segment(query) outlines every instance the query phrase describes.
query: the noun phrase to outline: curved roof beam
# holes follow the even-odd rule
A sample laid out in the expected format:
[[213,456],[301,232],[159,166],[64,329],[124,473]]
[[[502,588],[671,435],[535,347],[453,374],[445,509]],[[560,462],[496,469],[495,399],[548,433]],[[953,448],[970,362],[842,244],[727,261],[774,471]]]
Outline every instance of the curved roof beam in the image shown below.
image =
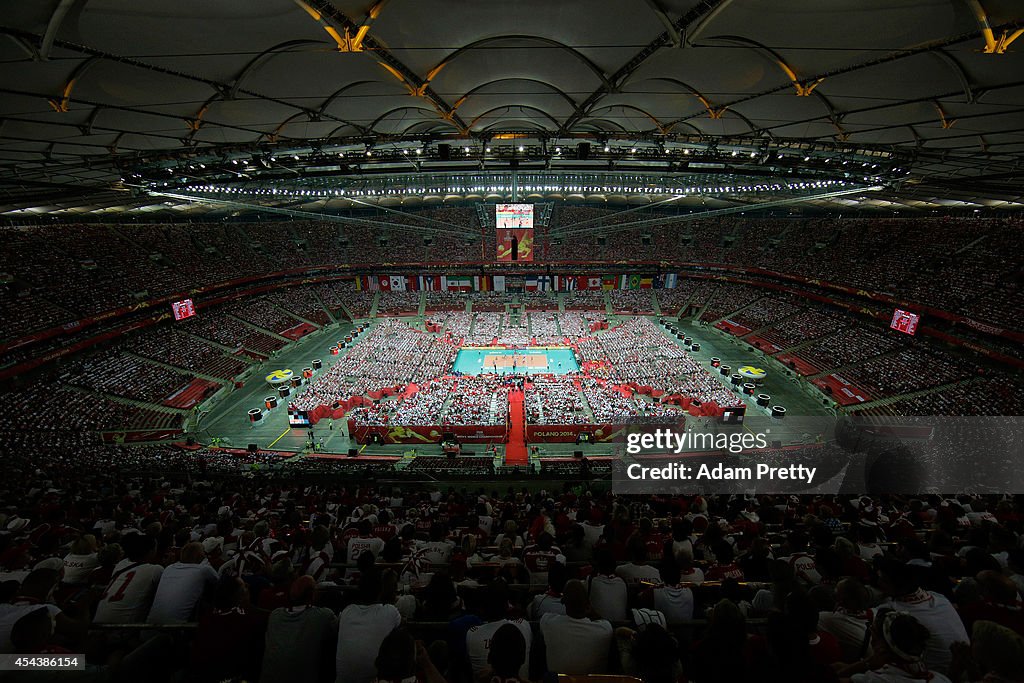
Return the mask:
[[601,69],[588,58],[579,51],[561,42],[546,37],[517,34],[509,34],[485,38],[468,44],[459,48],[444,58],[428,72],[422,83],[421,89],[426,88],[432,80],[436,78],[438,74],[454,60],[467,52],[487,44],[504,40],[520,40],[538,42],[552,46],[568,52],[580,61],[598,77],[604,86],[611,86],[607,77]]
[[54,42],[62,24],[68,13],[76,3],[80,2],[82,6],[89,0],[60,0],[59,4],[52,13],[41,41],[38,53],[40,59],[47,60],[53,47]]
[[[426,83],[407,65],[392,54],[387,48],[366,31],[362,31],[363,37],[359,45],[360,50],[372,51],[375,60],[409,89],[411,94],[426,100],[435,108],[442,119],[449,121],[460,130],[466,130],[466,125],[446,101],[429,86],[429,77]],[[327,0],[295,0],[296,3],[318,20],[328,20],[344,28],[347,34],[359,34],[362,28]],[[375,7],[378,15],[383,3],[379,0],[370,13],[374,14]]]
[[348,90],[362,85],[373,84],[377,84],[378,81],[364,80],[349,83],[333,93],[325,99],[317,109],[318,113],[322,115],[326,110],[334,101]]
[[980,0],[964,0],[975,16],[986,44],[981,51],[986,54],[1004,54],[1010,45],[1024,33],[1024,28],[1018,28],[1010,34],[1009,29],[1003,31],[998,40],[989,23],[987,13],[981,4]]
[[940,48],[931,52],[953,70],[959,81],[964,91],[965,99],[968,104],[975,104],[975,97],[969,76],[960,63],[955,57],[944,50]]
[[369,132],[373,132],[378,123],[379,123],[390,115],[403,110],[412,110],[426,112],[433,114],[433,110],[424,107],[409,105],[394,108],[378,116],[366,129]]
[[39,52],[35,46],[28,41],[18,36],[8,33],[3,33],[10,40],[31,59],[38,62],[41,58]]
[[63,113],[69,111],[71,96],[74,88],[78,80],[83,77],[91,67],[103,58],[94,56],[79,64],[72,72],[65,84],[62,90],[62,94],[57,98],[50,98],[48,101],[50,105],[56,112]]
[[301,39],[282,42],[262,52],[247,63],[234,78],[230,88],[225,95],[225,99],[234,99],[246,78],[253,72],[265,65],[272,58],[284,52],[290,52],[301,46],[314,45],[325,45],[322,41],[306,39]]
[[[621,124],[612,120],[601,117],[587,117],[579,121],[576,125],[581,125],[585,123],[594,122],[601,122],[611,126],[623,133],[629,133]],[[595,125],[591,125],[591,127],[604,131],[605,129]]]
[[777,52],[759,42],[741,36],[729,35],[718,35],[710,39],[737,43],[767,54],[770,58],[786,75],[795,89],[797,96],[808,96],[824,81],[824,77],[813,79],[801,80],[795,72]]
[[544,131],[548,130],[538,123],[532,120],[513,117],[500,119],[480,130],[489,131],[504,124],[513,123],[517,123],[522,126],[530,127],[538,131]]
[[[469,124],[470,130],[484,117],[491,113],[498,111],[515,108],[533,111],[539,113],[545,118],[552,122],[556,130],[559,126],[559,122],[549,114],[541,109],[528,105],[515,104],[511,105],[503,105],[489,109],[483,112],[475,118]],[[490,124],[484,128],[488,128],[494,124]]]
[[670,40],[673,47],[678,48],[682,46],[681,34],[668,16],[663,7],[659,4],[658,0],[644,0],[651,10],[662,24]]
[[488,81],[474,87],[459,98],[452,106],[453,110],[457,109],[471,96],[480,90],[491,85],[498,83],[512,81],[530,82],[544,86],[560,96],[575,109],[576,103],[569,95],[555,85],[543,80],[523,77],[506,77]]
[[[678,79],[667,77],[654,77],[646,80],[665,82],[679,87],[693,95],[700,101],[711,119],[720,119],[727,109],[727,106],[716,106],[705,96],[698,90],[692,86]],[[673,124],[681,120],[677,119]]]
[[728,7],[732,0],[721,0],[707,13],[702,16],[685,34],[684,44],[689,47],[693,45],[700,35],[715,18]]
[[602,111],[617,108],[628,109],[636,111],[640,113],[653,122],[659,133],[663,134],[667,134],[671,127],[661,123],[658,119],[644,109],[633,105],[625,104],[613,104],[592,110],[595,114]]
[[212,104],[219,100],[233,100],[241,88],[243,81],[251,72],[256,70],[282,51],[290,51],[290,48],[311,44],[323,45],[322,41],[304,40],[294,40],[280,43],[262,52],[247,63],[237,74],[228,88],[215,88],[215,94],[205,101],[192,117],[186,118],[186,123],[190,131],[194,134],[203,124],[203,118]]

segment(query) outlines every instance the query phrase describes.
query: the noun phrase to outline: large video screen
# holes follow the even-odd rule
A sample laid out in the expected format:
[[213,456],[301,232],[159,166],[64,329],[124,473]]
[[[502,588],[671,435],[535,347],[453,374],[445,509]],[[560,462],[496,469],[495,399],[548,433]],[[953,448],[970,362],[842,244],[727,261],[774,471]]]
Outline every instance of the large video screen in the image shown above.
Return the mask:
[[499,262],[529,262],[533,260],[533,204],[496,204],[497,252],[496,257]]
[[192,299],[183,299],[185,300],[171,303],[175,320],[183,320],[192,317],[196,315],[196,309]]
[[532,229],[534,226],[533,220],[534,214],[534,206],[531,204],[496,204],[495,208],[496,214],[496,225],[497,229],[510,228],[523,228]]
[[920,321],[920,315],[899,309],[895,309],[890,328],[909,335],[915,335]]

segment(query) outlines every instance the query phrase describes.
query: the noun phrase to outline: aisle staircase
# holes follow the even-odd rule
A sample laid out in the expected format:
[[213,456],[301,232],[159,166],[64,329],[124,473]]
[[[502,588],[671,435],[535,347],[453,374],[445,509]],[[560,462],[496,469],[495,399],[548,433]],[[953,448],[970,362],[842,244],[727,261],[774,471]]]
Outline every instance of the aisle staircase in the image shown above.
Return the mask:
[[519,390],[513,390],[508,393],[509,409],[509,425],[508,440],[505,451],[505,466],[527,466],[529,462],[526,440],[526,432],[524,398],[524,393]]

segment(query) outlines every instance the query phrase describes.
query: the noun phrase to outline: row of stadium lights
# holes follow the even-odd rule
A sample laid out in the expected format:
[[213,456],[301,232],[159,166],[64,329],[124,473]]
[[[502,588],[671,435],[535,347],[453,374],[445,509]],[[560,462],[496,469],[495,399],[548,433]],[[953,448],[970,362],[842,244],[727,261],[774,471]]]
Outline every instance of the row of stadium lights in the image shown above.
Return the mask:
[[[524,185],[520,189],[526,192],[582,192],[652,194],[712,194],[734,192],[756,192],[807,189],[820,189],[835,186],[845,186],[847,181],[818,181],[813,183],[778,184],[766,185],[671,188],[643,186],[632,187],[612,186],[560,186],[548,185],[544,186]],[[221,193],[251,195],[276,195],[321,197],[344,196],[381,196],[415,194],[502,192],[511,192],[511,186],[487,186],[432,188],[426,188],[418,191],[414,189],[360,190],[347,192],[343,187],[333,191],[315,190],[294,190],[270,188],[248,190],[241,188],[206,185],[204,186],[189,186],[183,189],[192,192]]]

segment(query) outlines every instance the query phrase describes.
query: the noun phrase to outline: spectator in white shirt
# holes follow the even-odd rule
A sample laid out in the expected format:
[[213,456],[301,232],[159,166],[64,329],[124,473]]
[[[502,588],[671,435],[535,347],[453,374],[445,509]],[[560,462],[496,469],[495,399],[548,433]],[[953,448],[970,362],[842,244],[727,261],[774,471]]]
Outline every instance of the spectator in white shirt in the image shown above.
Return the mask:
[[56,633],[71,641],[76,641],[85,635],[89,619],[74,619],[50,601],[59,581],[59,572],[51,568],[39,568],[29,573],[22,583],[17,594],[7,604],[0,604],[0,654],[10,654],[14,652],[11,640],[11,631],[20,618],[38,609],[47,609],[55,625]]
[[616,568],[615,574],[622,578],[629,587],[635,587],[643,583],[656,583],[660,581],[660,574],[658,569],[647,564],[648,555],[646,543],[638,533],[634,533],[627,543],[627,550],[630,562]]
[[969,643],[969,637],[960,617],[949,600],[940,594],[922,589],[914,569],[897,561],[888,561],[879,566],[879,588],[892,599],[879,605],[911,614],[929,633],[923,657],[928,668],[933,672],[948,673],[952,658],[950,648],[954,643]]
[[871,658],[865,658],[854,664],[845,667],[837,672],[841,678],[848,678],[853,683],[910,683],[914,681],[927,681],[931,683],[949,683],[950,678],[928,666],[926,654],[930,638],[929,631],[913,616],[905,612],[882,608],[872,624],[871,643],[874,653]]
[[628,592],[626,583],[623,579],[615,574],[615,561],[611,551],[606,545],[596,548],[594,555],[594,566],[595,572],[588,579],[588,589],[589,601],[597,615],[609,621],[625,621],[627,617],[627,606]]
[[358,602],[345,608],[339,615],[336,657],[336,683],[373,683],[376,672],[375,660],[385,637],[401,624],[401,615],[394,605],[381,603],[382,585],[382,575],[376,567],[360,572]]
[[531,620],[537,621],[545,614],[566,614],[562,596],[567,578],[567,570],[565,565],[555,562],[548,572],[548,589],[545,593],[535,596],[529,607],[528,613]]
[[870,603],[870,594],[866,587],[856,578],[845,578],[836,585],[836,609],[832,611],[823,611],[819,613],[818,629],[836,636],[842,650],[844,663],[856,661],[871,654],[869,626],[871,622],[871,612],[868,608]]
[[605,619],[590,619],[591,610],[586,588],[582,582],[574,580],[567,582],[563,596],[566,609],[566,615],[547,614],[542,617],[540,623],[540,632],[544,642],[547,671],[574,675],[601,674],[608,670],[608,662],[613,636],[612,625]]
[[683,623],[693,618],[694,604],[693,590],[689,587],[681,584],[679,565],[672,561],[665,561],[662,566],[660,575],[663,584],[652,588],[652,599],[653,607],[664,614],[668,625]]
[[508,611],[508,596],[507,587],[504,581],[496,580],[487,590],[484,598],[486,623],[471,627],[466,635],[466,650],[472,671],[474,680],[481,680],[487,676],[490,649],[492,640],[498,630],[507,625],[511,625],[521,632],[526,644],[526,656],[522,666],[518,673],[518,678],[529,679],[528,663],[532,633],[530,624],[520,619],[511,620],[505,617]]
[[190,542],[182,548],[179,561],[165,568],[160,578],[147,621],[152,624],[164,624],[185,623],[191,621],[205,593],[217,583],[218,574],[211,566],[201,564],[205,556],[202,544],[197,542]]
[[62,580],[64,584],[75,586],[83,586],[88,585],[91,573],[100,565],[97,553],[97,538],[91,534],[86,534],[77,538],[71,545],[71,552],[63,558],[64,566],[64,576]]
[[119,624],[138,623],[144,621],[148,613],[163,572],[163,567],[153,563],[157,552],[156,540],[152,537],[140,534],[130,534],[123,538],[122,543],[128,556],[116,565],[104,593],[98,604],[94,619],[94,623],[115,623]]

